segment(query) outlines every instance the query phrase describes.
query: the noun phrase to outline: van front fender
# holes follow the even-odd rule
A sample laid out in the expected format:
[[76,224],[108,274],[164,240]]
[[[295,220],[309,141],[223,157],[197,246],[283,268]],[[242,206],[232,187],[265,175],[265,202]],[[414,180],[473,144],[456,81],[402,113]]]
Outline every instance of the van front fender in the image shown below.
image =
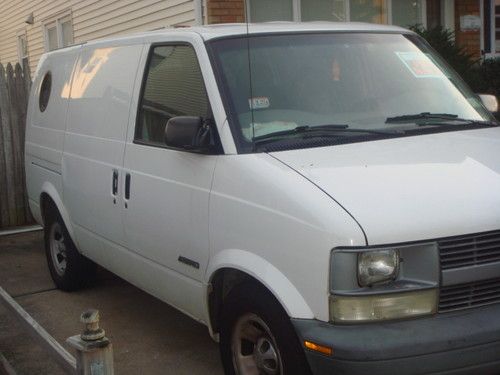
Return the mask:
[[290,317],[305,319],[313,319],[314,315],[312,311],[305,300],[297,289],[283,273],[265,259],[253,253],[247,251],[234,249],[229,249],[218,252],[209,263],[206,274],[207,284],[209,284],[219,269],[234,269],[247,274],[263,284],[275,297],[280,303]]

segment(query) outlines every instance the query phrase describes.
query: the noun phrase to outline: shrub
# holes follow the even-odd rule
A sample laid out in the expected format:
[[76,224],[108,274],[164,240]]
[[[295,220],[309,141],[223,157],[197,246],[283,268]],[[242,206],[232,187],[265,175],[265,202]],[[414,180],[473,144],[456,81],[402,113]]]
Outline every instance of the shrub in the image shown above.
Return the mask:
[[476,79],[470,82],[468,82],[474,91],[480,93],[486,93],[494,95],[500,98],[500,59],[496,58],[497,59],[491,58],[493,59],[486,59],[479,65],[473,69],[474,74]]
[[[500,102],[500,58],[491,59],[486,59],[477,67],[474,70],[476,78],[473,82],[467,82],[476,93],[483,93],[495,95]],[[500,122],[500,111],[496,112],[495,116]]]

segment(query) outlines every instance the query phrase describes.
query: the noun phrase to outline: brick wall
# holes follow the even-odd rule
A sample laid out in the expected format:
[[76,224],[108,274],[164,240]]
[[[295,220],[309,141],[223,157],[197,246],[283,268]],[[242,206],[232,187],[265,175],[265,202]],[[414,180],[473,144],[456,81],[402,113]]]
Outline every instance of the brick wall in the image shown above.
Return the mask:
[[466,31],[460,31],[460,17],[465,15],[469,15],[480,16],[480,0],[455,0],[455,9],[456,41],[458,45],[465,47],[468,52],[472,54],[477,58],[481,57],[480,56],[480,30]]
[[209,24],[226,23],[245,22],[245,17],[244,0],[207,0],[207,16]]

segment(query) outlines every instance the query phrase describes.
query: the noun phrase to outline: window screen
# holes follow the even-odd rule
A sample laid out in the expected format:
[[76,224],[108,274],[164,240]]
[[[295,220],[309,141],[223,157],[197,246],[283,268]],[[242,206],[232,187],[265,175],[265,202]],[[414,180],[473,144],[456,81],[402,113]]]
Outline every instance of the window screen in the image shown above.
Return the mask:
[[494,32],[495,38],[495,48],[494,52],[499,53],[500,53],[500,0],[496,0],[494,6],[494,13],[493,24],[495,28],[495,34]]
[[301,0],[301,13],[302,21],[336,21],[334,22],[346,21],[346,4],[345,0]]
[[72,24],[71,19],[66,19],[68,20],[61,21],[62,41],[64,47],[71,45],[73,43]]
[[387,13],[386,0],[350,0],[350,21],[356,22],[383,23],[387,23]]
[[18,49],[19,61],[22,67],[23,65],[24,67],[25,62],[28,58],[28,50],[26,34],[23,34],[18,36]]
[[400,0],[396,1],[392,0],[392,24],[397,25],[404,27],[409,27],[418,24],[422,24],[422,0]]
[[53,26],[47,27],[47,35],[46,33],[47,41],[47,50],[50,51],[54,50],[58,48],[58,42],[57,29],[55,23]]
[[252,22],[283,21],[292,21],[293,17],[293,13],[292,0],[252,0],[250,3],[250,16]]
[[194,49],[190,46],[184,45],[168,46],[159,46],[154,48],[150,57],[146,75],[146,80],[140,105],[135,139],[150,143],[164,144],[164,136],[165,126],[170,118],[177,116],[197,116],[206,118],[209,113],[209,106],[203,79]]

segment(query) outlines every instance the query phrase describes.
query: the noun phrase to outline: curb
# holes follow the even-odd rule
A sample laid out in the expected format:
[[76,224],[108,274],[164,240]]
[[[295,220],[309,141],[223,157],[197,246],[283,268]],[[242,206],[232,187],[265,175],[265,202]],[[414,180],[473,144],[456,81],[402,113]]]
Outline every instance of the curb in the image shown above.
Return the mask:
[[4,371],[7,375],[17,375],[14,369],[13,368],[4,356],[0,352],[0,370]]
[[0,230],[0,237],[3,236],[11,235],[29,232],[42,230],[44,228],[38,225],[34,225],[32,226],[28,226],[5,230]]

